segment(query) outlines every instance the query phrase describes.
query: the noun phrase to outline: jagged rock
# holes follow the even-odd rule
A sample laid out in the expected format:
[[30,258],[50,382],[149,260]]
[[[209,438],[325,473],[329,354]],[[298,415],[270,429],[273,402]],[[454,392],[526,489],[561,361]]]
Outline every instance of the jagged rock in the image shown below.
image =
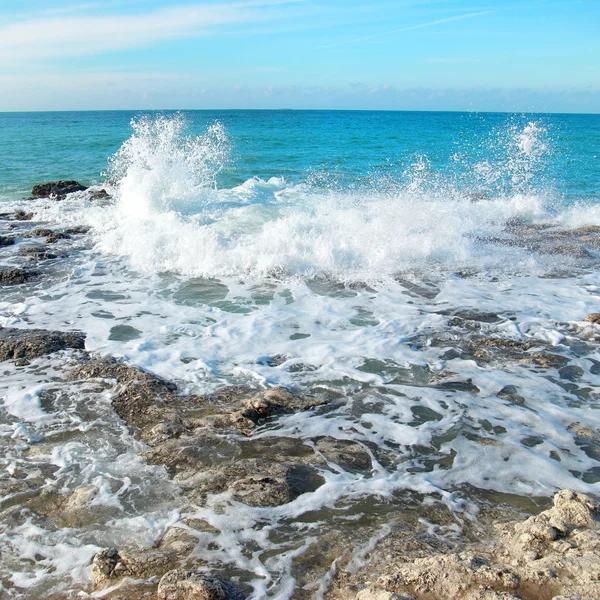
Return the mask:
[[26,282],[37,275],[37,273],[33,271],[29,271],[18,268],[2,268],[0,271],[0,285],[18,285]]
[[42,184],[35,185],[32,190],[32,198],[46,198],[63,199],[66,195],[74,192],[83,191],[89,188],[73,180],[62,180],[58,181],[54,181]]
[[43,247],[36,246],[34,247],[28,247],[20,249],[19,254],[26,256],[32,261],[41,261],[54,259],[59,258],[57,254],[46,252]]
[[158,600],[241,600],[241,595],[232,584],[217,577],[213,577],[207,574],[196,571],[187,571],[183,569],[176,569],[165,574],[161,579],[158,586]]
[[584,319],[585,322],[587,322],[600,325],[600,313],[589,313]]
[[4,247],[14,245],[15,241],[15,240],[14,236],[0,236],[0,247]]
[[32,359],[47,354],[53,353],[67,348],[84,349],[85,334],[77,332],[65,332],[34,329],[0,328],[0,361],[11,359]]

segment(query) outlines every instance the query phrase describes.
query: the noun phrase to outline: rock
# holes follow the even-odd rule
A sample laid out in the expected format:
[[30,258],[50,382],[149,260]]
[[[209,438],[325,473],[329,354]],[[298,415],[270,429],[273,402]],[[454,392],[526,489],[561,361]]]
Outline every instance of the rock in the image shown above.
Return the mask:
[[70,239],[71,237],[69,234],[55,231],[48,235],[46,239],[46,243],[50,244],[54,243],[59,240],[64,239]]
[[89,188],[73,180],[61,180],[35,185],[32,190],[32,198],[44,198],[63,199],[66,195],[74,192],[83,191]]
[[0,236],[0,247],[4,247],[14,245],[16,239],[12,236]]
[[0,361],[11,359],[32,359],[47,354],[53,353],[67,348],[84,349],[85,334],[77,332],[65,332],[34,329],[0,328]]
[[107,193],[105,189],[100,189],[102,190],[90,191],[89,194],[89,200],[94,201],[98,200],[102,200],[111,198],[111,196]]
[[233,585],[217,577],[213,577],[207,574],[196,571],[187,571],[183,569],[176,569],[165,574],[161,579],[158,586],[158,600],[240,600],[242,596]]
[[33,217],[33,213],[26,213],[25,211],[19,209],[19,210],[15,211],[14,216],[15,220],[26,221],[31,220]]
[[30,260],[35,261],[35,260],[39,261],[55,259],[59,257],[57,254],[46,252],[43,247],[37,246],[32,246],[30,247],[22,248],[19,252],[20,255],[28,256]]
[[65,229],[65,234],[70,235],[79,235],[87,233],[91,230],[91,227],[83,225],[79,225],[81,226],[76,226]]
[[30,237],[44,237],[52,235],[54,232],[54,230],[46,228],[36,228],[31,232]]
[[600,313],[589,313],[584,319],[585,322],[587,322],[595,324],[600,325]]
[[18,285],[26,282],[38,274],[33,271],[29,271],[17,268],[2,268],[0,271],[0,285]]
[[119,550],[115,548],[111,548],[102,550],[95,555],[92,562],[92,576],[97,587],[105,587],[113,583],[117,579],[127,576],[137,579],[144,579],[161,576],[171,568],[178,558],[172,550],[166,549],[154,549],[128,552]]

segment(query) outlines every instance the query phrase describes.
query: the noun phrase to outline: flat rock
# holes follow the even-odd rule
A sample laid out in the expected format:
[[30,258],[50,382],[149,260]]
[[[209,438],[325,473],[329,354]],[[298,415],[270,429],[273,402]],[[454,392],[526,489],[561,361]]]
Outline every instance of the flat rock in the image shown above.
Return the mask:
[[60,180],[35,185],[32,190],[32,198],[49,198],[62,199],[68,194],[89,189],[74,180]]
[[0,328],[0,360],[17,359],[31,359],[69,348],[78,349],[84,349],[85,334],[77,332],[65,332],[36,329]]

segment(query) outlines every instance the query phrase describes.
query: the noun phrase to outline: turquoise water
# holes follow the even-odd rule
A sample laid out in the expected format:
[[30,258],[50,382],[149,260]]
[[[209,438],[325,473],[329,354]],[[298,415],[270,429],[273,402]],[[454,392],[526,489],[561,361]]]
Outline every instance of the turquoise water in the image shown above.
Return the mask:
[[[232,147],[231,162],[219,177],[219,185],[230,187],[252,178],[284,177],[292,183],[311,180],[323,185],[348,186],[381,183],[381,178],[402,181],[408,168],[420,157],[426,158],[433,171],[458,180],[462,188],[476,190],[483,187],[493,192],[508,189],[507,173],[497,172],[495,182],[485,182],[472,168],[485,159],[497,164],[506,161],[511,132],[533,121],[542,129],[546,148],[543,159],[536,164],[535,188],[550,191],[561,201],[597,201],[600,184],[600,115],[538,115],[534,114],[335,111],[184,111],[190,135],[201,133],[209,124],[219,121],[225,128]],[[102,182],[108,159],[131,134],[130,122],[141,113],[117,111],[113,112],[0,113],[0,197],[16,198],[27,193],[35,183],[50,179],[73,178],[87,184]],[[143,113],[171,115],[175,113]]]

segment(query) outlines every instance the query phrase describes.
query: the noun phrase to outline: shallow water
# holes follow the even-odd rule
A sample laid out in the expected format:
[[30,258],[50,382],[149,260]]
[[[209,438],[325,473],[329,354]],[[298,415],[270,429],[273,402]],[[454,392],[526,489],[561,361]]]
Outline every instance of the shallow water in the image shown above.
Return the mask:
[[[201,506],[189,506],[162,468],[148,466],[138,454],[144,447],[110,409],[110,391],[58,381],[73,355],[41,359],[28,368],[3,363],[1,430],[3,485],[0,583],[9,597],[35,597],[43,590],[90,590],[89,560],[100,546],[150,547],[180,515],[203,518],[219,531],[200,532],[194,559],[225,575],[237,577],[257,597],[320,597],[332,563],[347,545],[358,561],[366,541],[405,521],[419,531],[421,516],[452,539],[489,499],[530,512],[561,487],[596,493],[600,490],[599,331],[582,318],[600,309],[599,242],[598,171],[593,141],[600,117],[346,113],[264,113],[260,112],[158,116],[138,119],[127,133],[127,114],[5,115],[0,143],[12,149],[0,178],[5,210],[23,207],[34,212],[33,222],[3,222],[1,234],[17,235],[17,244],[2,249],[2,265],[23,264],[18,250],[44,240],[21,237],[43,222],[52,226],[91,225],[91,233],[53,244],[52,251],[66,256],[36,265],[42,275],[25,284],[0,289],[0,325],[85,331],[87,351],[115,356],[176,382],[185,393],[205,393],[233,383],[262,388],[278,384],[328,400],[323,408],[279,417],[256,430],[249,445],[233,436],[223,442],[223,456],[268,456],[268,448],[293,446],[298,454],[325,436],[359,443],[371,460],[371,467],[355,469],[331,459],[319,472],[325,483],[281,507],[248,507],[221,493]],[[91,484],[102,490],[91,503],[88,523],[56,523],[34,508],[19,512],[20,495],[35,496],[44,488],[72,490]],[[114,199],[98,201],[81,192],[61,201],[16,199],[36,181],[61,176],[105,184]],[[36,148],[44,135],[59,137],[52,172]],[[39,135],[30,151],[17,135],[25,126]],[[528,345],[517,347],[490,345],[489,338]]]

